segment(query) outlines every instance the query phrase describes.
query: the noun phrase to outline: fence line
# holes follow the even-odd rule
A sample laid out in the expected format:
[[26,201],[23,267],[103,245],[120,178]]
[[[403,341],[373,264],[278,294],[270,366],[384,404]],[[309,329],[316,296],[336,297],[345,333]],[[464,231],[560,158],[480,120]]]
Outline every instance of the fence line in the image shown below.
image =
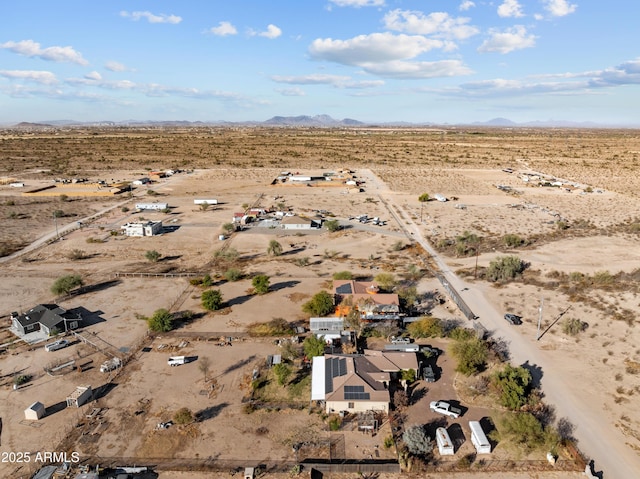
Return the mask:
[[202,273],[189,272],[175,273],[156,273],[134,272],[116,272],[112,274],[117,278],[122,277],[155,277],[172,278],[193,277],[197,277],[202,276]]

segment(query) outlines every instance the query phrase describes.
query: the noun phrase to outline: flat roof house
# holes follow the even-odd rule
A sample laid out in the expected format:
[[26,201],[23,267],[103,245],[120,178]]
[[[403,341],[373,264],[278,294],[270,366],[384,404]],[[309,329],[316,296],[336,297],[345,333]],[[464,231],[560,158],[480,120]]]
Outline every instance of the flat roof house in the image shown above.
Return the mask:
[[43,331],[49,336],[53,331],[63,332],[78,328],[82,319],[81,315],[74,313],[70,313],[63,308],[55,304],[39,304],[21,315],[16,312],[11,314],[12,324],[13,329],[22,335],[38,331]]
[[138,237],[160,235],[163,231],[163,226],[162,221],[147,221],[145,222],[135,222],[127,223],[121,227],[125,235],[128,236]]

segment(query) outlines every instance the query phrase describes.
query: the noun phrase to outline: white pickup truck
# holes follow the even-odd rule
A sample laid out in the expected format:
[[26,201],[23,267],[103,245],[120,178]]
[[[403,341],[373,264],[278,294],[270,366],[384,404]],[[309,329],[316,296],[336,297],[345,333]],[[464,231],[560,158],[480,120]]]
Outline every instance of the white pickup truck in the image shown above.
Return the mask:
[[430,403],[430,409],[435,412],[451,417],[455,419],[461,415],[462,411],[461,409],[453,406],[447,402],[443,401],[434,401]]

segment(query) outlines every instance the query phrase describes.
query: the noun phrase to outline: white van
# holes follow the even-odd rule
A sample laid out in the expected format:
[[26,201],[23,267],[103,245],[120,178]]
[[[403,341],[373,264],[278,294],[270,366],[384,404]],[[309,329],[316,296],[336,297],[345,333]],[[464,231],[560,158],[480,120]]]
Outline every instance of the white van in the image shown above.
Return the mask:
[[491,445],[488,440],[482,428],[480,423],[477,421],[469,421],[469,426],[471,433],[471,440],[476,449],[478,454],[487,454],[491,453]]
[[175,356],[173,357],[169,357],[168,361],[168,365],[173,366],[177,366],[185,364],[186,362],[185,356]]

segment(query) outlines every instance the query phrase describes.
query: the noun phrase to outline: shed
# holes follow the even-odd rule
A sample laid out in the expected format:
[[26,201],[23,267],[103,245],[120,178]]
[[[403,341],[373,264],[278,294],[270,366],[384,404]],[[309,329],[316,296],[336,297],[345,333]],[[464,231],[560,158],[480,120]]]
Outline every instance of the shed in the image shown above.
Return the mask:
[[197,205],[201,205],[205,204],[210,205],[216,205],[218,204],[218,200],[216,199],[194,199],[194,204]]
[[67,397],[66,401],[68,407],[79,407],[87,403],[91,399],[92,395],[92,391],[91,386],[79,386]]
[[254,479],[255,475],[255,468],[253,467],[246,467],[244,471],[244,479]]
[[40,402],[36,401],[31,405],[24,411],[26,421],[27,420],[38,420],[44,416],[46,411],[45,406]]

